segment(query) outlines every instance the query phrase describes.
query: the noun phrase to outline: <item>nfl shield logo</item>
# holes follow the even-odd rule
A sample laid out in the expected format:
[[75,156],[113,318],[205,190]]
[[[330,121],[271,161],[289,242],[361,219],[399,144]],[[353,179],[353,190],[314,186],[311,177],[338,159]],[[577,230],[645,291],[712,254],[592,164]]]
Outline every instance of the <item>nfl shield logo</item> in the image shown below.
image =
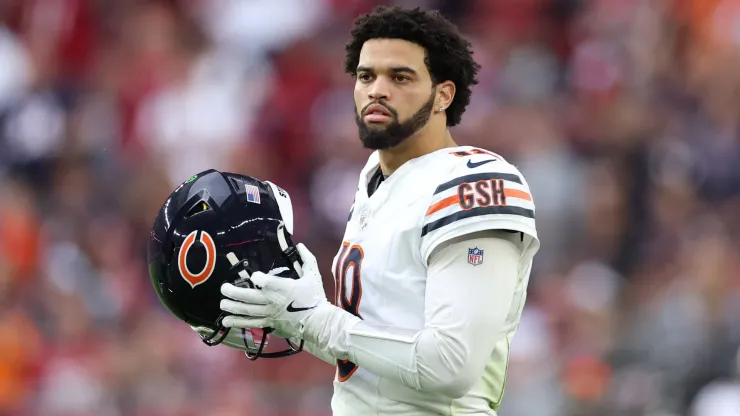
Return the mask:
[[469,249],[468,258],[468,263],[469,263],[475,266],[483,263],[483,250],[477,248],[477,247],[475,248]]

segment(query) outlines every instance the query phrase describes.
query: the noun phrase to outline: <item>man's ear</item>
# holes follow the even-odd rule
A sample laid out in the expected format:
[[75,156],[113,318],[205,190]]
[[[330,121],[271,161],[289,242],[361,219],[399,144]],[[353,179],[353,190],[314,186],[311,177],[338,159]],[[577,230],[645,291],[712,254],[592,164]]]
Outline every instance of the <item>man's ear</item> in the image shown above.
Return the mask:
[[445,109],[449,108],[453,100],[456,91],[455,84],[451,81],[444,81],[436,86],[437,91],[436,108],[437,110],[442,111]]

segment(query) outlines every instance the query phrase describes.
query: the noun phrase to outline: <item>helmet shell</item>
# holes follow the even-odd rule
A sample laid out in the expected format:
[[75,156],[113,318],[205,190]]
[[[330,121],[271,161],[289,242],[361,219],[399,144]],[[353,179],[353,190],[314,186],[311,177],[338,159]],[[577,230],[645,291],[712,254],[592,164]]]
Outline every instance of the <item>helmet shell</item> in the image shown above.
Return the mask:
[[[240,279],[227,258],[227,253],[234,253],[239,260],[246,261],[248,271],[268,272],[273,269],[284,267],[288,270],[279,276],[298,279],[296,271],[280,246],[277,235],[279,224],[289,222],[285,229],[292,233],[292,208],[286,192],[272,184],[244,175],[208,170],[195,175],[175,189],[166,200],[159,211],[150,234],[148,249],[148,263],[151,282],[160,301],[176,317],[194,327],[206,327],[216,331],[220,329],[219,318],[224,315],[219,306],[222,298],[220,291],[222,284]],[[288,245],[294,246],[288,234]]]

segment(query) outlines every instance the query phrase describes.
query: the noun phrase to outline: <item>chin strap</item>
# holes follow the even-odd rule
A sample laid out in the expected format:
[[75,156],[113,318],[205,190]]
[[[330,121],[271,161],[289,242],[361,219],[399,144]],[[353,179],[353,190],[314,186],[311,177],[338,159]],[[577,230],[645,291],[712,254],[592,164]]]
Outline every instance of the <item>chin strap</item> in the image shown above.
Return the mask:
[[295,246],[289,245],[287,240],[288,236],[285,226],[284,222],[281,221],[277,228],[277,234],[278,240],[280,247],[284,254],[288,259],[291,263],[299,276],[303,276],[302,266],[302,262]]

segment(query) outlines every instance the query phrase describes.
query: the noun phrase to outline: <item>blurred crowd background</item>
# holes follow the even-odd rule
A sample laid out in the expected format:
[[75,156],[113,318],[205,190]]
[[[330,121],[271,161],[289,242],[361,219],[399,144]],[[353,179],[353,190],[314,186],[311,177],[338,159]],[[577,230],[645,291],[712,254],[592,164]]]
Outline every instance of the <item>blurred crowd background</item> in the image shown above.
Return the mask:
[[[210,348],[162,308],[150,287],[145,262],[146,239],[157,210],[175,185],[210,167],[272,180],[291,192],[297,216],[297,239],[306,243],[322,261],[328,294],[333,291],[329,264],[340,242],[359,172],[368,154],[359,143],[352,113],[352,80],[342,72],[343,48],[352,19],[381,1],[367,0],[1,0],[0,5],[0,416],[167,416],[328,415],[334,369],[307,354],[274,361],[248,362],[241,353],[224,347]],[[536,258],[528,302],[514,344],[501,416],[620,415],[740,416],[740,0],[442,0],[395,2],[440,9],[470,37],[483,71],[462,124],[451,132],[458,143],[482,146],[503,155],[521,169],[534,191],[542,248]]]

